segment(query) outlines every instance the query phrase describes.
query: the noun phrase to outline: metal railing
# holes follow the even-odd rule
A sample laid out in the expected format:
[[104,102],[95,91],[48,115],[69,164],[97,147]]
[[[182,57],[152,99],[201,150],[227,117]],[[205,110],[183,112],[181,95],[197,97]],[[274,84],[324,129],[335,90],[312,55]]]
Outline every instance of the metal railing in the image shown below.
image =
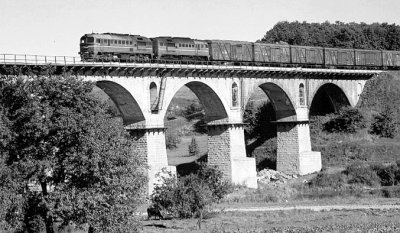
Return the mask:
[[[169,60],[131,59],[127,61],[122,61],[116,58],[106,60],[102,59],[83,60],[79,57],[63,56],[28,55],[26,54],[0,54],[0,65],[54,65],[63,66],[70,65],[68,66],[80,65],[91,66],[89,65],[98,66],[131,67],[135,67],[140,66],[140,67],[159,68],[165,67],[166,68],[184,68],[207,69],[214,69],[235,70],[239,69],[254,70],[260,70],[272,68],[275,69],[294,69],[327,70],[353,70],[360,69],[360,67],[323,67],[320,65],[315,65],[305,64],[301,65],[297,64],[275,63],[236,62],[204,61],[182,60]],[[363,67],[363,70],[373,70],[380,67]]]

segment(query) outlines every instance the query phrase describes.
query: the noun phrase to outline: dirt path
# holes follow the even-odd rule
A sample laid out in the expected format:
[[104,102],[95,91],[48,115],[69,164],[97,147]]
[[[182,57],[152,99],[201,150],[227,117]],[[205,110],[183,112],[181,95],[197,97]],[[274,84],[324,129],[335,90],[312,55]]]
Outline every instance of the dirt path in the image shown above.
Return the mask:
[[277,211],[298,210],[308,210],[319,211],[342,210],[364,210],[368,209],[375,210],[383,210],[396,209],[400,209],[400,205],[381,205],[377,204],[371,205],[352,205],[347,204],[345,205],[318,205],[313,206],[309,205],[302,205],[287,207],[256,207],[234,208],[229,208],[221,209],[221,211],[230,212],[254,212],[273,211]]

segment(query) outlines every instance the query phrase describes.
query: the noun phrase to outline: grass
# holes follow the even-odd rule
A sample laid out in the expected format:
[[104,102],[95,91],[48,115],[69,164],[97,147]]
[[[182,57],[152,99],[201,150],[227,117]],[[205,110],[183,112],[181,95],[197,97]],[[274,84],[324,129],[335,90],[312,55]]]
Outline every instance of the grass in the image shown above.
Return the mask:
[[197,227],[197,219],[173,220],[174,221],[158,220],[142,221],[143,226],[143,232],[363,232],[377,230],[387,230],[383,232],[396,232],[400,230],[400,210],[339,210],[323,211],[301,210],[289,210],[286,211],[248,212],[222,212],[214,218],[207,219],[203,221],[201,231]]
[[[192,162],[205,155],[208,151],[207,144],[208,136],[206,135],[202,135],[198,136],[182,136],[181,138],[181,142],[179,143],[177,148],[172,150],[167,150],[168,160],[168,164],[174,166],[180,165],[181,164],[188,163]],[[199,156],[189,156],[188,148],[191,142],[192,137],[195,137],[200,151]]]

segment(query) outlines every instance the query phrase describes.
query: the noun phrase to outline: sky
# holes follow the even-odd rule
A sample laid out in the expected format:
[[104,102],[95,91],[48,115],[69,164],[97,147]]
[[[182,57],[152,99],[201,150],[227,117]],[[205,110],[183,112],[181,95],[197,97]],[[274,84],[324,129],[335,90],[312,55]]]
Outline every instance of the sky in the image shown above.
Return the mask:
[[177,36],[201,39],[223,39],[247,41],[253,42],[263,37],[267,31],[280,21],[334,22],[339,21],[344,22],[387,23],[400,25],[400,0],[394,0],[30,0],[0,0],[0,54],[22,54],[60,56],[78,56],[79,48],[79,40],[82,35],[93,32],[99,33],[110,32],[140,35],[148,37],[165,36]]

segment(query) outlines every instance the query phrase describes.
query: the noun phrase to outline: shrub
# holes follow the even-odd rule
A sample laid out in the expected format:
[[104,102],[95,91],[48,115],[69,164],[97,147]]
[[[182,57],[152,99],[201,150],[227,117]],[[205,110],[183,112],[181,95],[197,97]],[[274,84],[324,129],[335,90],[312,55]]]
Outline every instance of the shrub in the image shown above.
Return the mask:
[[195,137],[192,137],[191,142],[191,143],[188,147],[189,152],[189,156],[198,156],[199,154],[199,148],[197,143]]
[[394,113],[392,109],[389,108],[391,107],[386,106],[383,111],[378,114],[374,116],[370,127],[370,133],[378,135],[382,137],[393,138],[396,136],[397,132],[397,124],[395,116],[394,118]]
[[399,178],[400,171],[399,167],[393,164],[387,166],[383,165],[375,165],[371,166],[372,168],[376,173],[380,179],[380,181],[381,185],[386,186],[398,184],[400,182]]
[[155,187],[153,194],[151,196],[152,205],[157,206],[176,217],[185,218],[197,217],[202,218],[203,212],[213,203],[217,202],[223,198],[226,194],[230,192],[230,184],[224,180],[222,172],[216,169],[215,167],[207,166],[203,164],[197,172],[181,177],[177,178],[169,172],[166,176],[162,176],[162,184]]
[[204,109],[202,105],[198,102],[197,101],[190,104],[190,105],[185,108],[184,113],[183,111],[184,116],[187,120],[200,119],[204,117]]
[[345,171],[344,172],[348,177],[348,183],[353,184],[362,184],[371,186],[375,186],[379,185],[380,181],[380,179],[376,173],[371,167],[371,166],[360,163],[354,163],[347,167]]
[[181,139],[177,133],[177,132],[174,131],[172,132],[167,133],[166,138],[166,148],[171,150],[177,148],[177,146],[181,141]]
[[355,108],[342,108],[339,112],[338,114],[333,115],[333,117],[327,122],[323,126],[325,131],[331,132],[335,132],[354,133],[359,129],[367,127],[366,126],[366,121],[360,110],[359,110]]
[[390,198],[399,198],[400,196],[400,186],[392,186],[390,187],[386,187],[382,188],[381,192],[383,197]]
[[310,181],[310,187],[326,187],[339,188],[343,186],[346,182],[345,178],[342,173],[326,174],[328,173],[319,173],[317,176]]

